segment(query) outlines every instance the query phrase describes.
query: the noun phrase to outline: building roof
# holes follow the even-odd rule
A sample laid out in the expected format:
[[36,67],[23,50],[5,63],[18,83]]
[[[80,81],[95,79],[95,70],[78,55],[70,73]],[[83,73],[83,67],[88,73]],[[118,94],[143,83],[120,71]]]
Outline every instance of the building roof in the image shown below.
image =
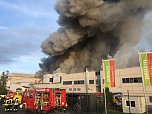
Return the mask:
[[33,77],[37,78],[35,76],[37,75],[33,74],[29,74],[19,73],[9,73],[9,76],[12,77],[24,77],[35,78]]

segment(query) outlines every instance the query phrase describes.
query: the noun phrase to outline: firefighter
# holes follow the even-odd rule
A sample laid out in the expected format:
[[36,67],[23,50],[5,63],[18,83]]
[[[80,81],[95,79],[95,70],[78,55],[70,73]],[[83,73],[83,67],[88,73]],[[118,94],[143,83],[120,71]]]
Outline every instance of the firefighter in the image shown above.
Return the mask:
[[13,109],[13,111],[18,111],[19,101],[19,99],[17,97],[14,102]]
[[9,100],[9,102],[8,106],[10,111],[12,111],[13,105],[13,98],[12,96]]
[[40,99],[39,98],[36,110],[37,114],[42,114],[41,105]]
[[6,97],[5,104],[3,104],[5,107],[5,112],[10,110],[9,107],[9,99],[7,98]]
[[59,106],[60,106],[60,97],[58,96],[56,96],[56,105]]

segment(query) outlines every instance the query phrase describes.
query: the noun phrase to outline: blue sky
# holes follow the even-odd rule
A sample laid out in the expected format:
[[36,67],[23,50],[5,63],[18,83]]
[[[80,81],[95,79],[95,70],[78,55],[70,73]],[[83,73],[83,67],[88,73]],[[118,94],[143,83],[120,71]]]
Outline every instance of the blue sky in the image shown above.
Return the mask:
[[39,70],[39,66],[38,64],[42,58],[47,56],[43,54],[40,46],[42,41],[43,41],[53,32],[57,30],[58,26],[56,22],[58,15],[54,9],[54,6],[57,0],[0,0],[0,72],[2,72],[8,70],[11,72],[30,73],[34,73]]

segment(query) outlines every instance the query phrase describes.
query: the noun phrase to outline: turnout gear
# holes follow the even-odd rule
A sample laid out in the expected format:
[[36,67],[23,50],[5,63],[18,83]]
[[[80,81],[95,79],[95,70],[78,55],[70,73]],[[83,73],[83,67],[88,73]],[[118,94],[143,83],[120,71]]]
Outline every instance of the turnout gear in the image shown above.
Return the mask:
[[18,111],[19,101],[19,99],[17,97],[14,102],[13,109],[13,111]]
[[7,98],[5,101],[5,104],[3,104],[5,107],[5,111],[9,111],[10,110],[9,107],[9,102],[10,102]]
[[42,114],[42,106],[40,101],[39,99],[36,109],[37,114]]
[[12,111],[13,103],[13,99],[11,97],[9,100],[9,103],[8,107],[9,105],[9,110]]

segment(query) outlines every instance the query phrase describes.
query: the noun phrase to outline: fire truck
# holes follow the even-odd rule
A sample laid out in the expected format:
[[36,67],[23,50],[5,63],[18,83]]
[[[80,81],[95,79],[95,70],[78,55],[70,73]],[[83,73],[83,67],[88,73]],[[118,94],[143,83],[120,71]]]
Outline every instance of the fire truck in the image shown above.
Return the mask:
[[14,91],[14,95],[13,99],[14,101],[17,97],[19,101],[19,103],[21,103],[22,97],[22,89],[18,88],[17,88],[15,93]]
[[20,103],[22,99],[22,91],[18,89],[16,89],[16,92],[10,91],[9,90],[6,96],[7,100],[8,99],[12,98],[14,101],[17,97]]
[[6,96],[8,99],[13,98],[14,98],[15,92],[9,91],[8,92]]
[[41,111],[48,112],[56,110],[63,111],[64,111],[64,113],[67,106],[66,99],[66,91],[65,89],[49,88],[42,88],[44,89],[28,90],[24,91],[23,94],[22,103],[26,110],[33,110],[39,112],[43,112]]
[[116,106],[121,106],[122,104],[122,93],[116,93],[114,94],[113,95],[113,105]]

